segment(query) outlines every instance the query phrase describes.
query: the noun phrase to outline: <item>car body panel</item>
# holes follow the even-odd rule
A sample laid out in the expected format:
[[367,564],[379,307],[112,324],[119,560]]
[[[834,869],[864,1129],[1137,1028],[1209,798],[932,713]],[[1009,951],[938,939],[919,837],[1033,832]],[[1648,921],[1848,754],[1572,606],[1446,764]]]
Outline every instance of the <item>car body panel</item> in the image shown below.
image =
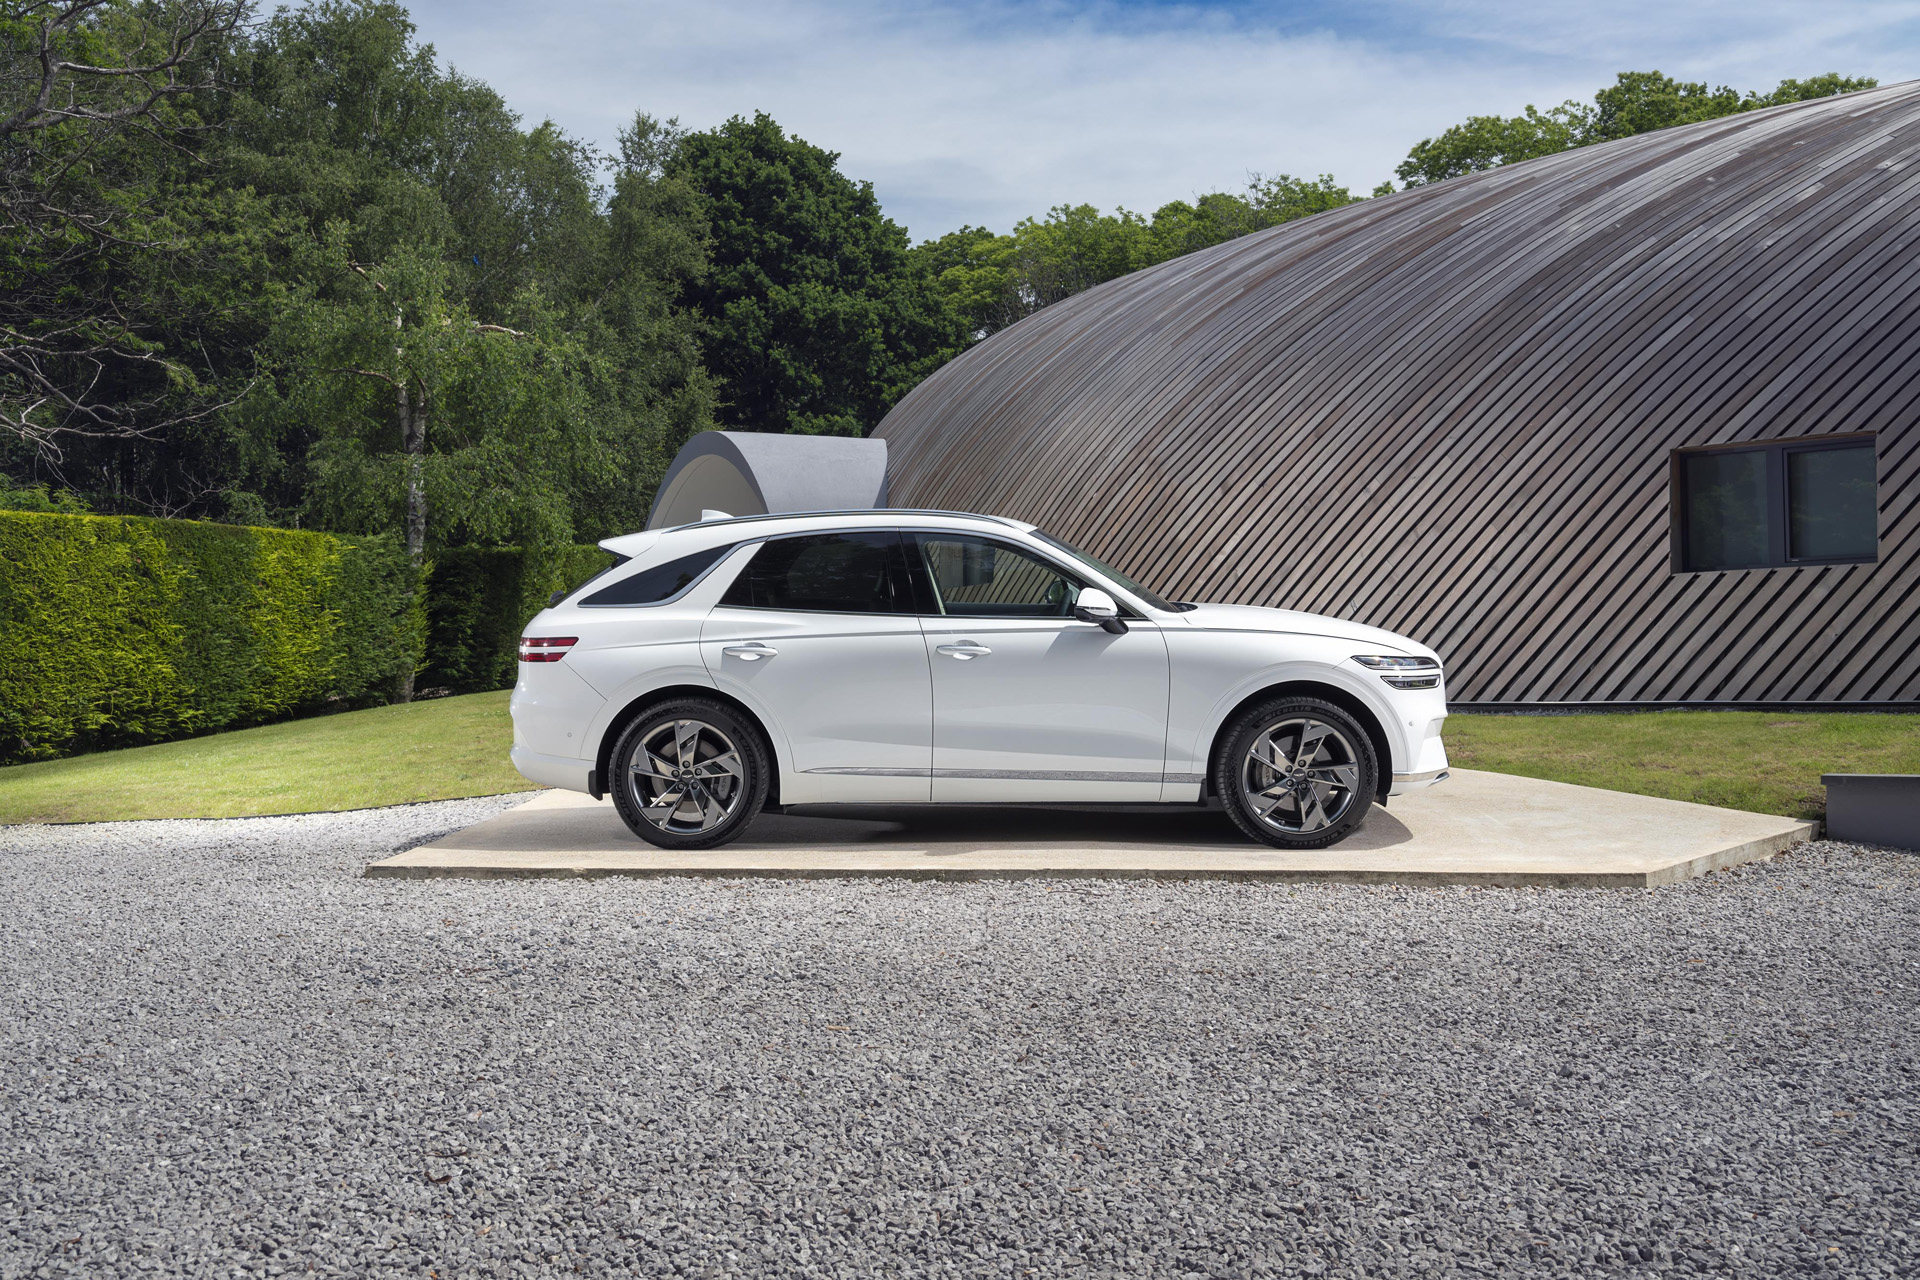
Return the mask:
[[717,689],[741,701],[767,726],[777,726],[785,745],[780,795],[784,803],[877,802],[911,803],[928,801],[933,734],[932,695],[926,644],[917,617],[905,615],[817,613],[723,606],[713,609],[705,622],[700,653]]
[[937,802],[1159,801],[1165,757],[1168,680],[1166,645],[1157,626],[1141,621],[1119,636],[1075,619],[1015,617],[922,617],[933,674],[933,800]]
[[1204,605],[1182,615],[1186,628],[1167,628],[1174,680],[1170,706],[1168,770],[1205,773],[1216,739],[1237,707],[1266,690],[1285,685],[1320,684],[1346,693],[1370,711],[1388,742],[1388,757],[1377,762],[1392,795],[1438,781],[1447,766],[1438,730],[1446,715],[1443,681],[1430,691],[1395,690],[1376,673],[1353,661],[1356,655],[1439,657],[1426,647],[1383,630],[1327,618],[1323,635],[1310,630],[1317,616],[1257,607]]
[[[1023,522],[991,516],[879,509],[721,520],[609,539],[600,545],[631,559],[531,621],[524,634],[579,637],[560,662],[522,663],[513,698],[515,766],[535,781],[586,791],[594,763],[634,704],[670,687],[708,690],[736,700],[763,723],[773,748],[782,803],[1198,802],[1214,743],[1236,708],[1270,688],[1318,685],[1367,710],[1388,743],[1381,769],[1395,795],[1445,778],[1445,689],[1398,690],[1353,657],[1378,654],[1440,659],[1422,643],[1362,624],[1280,609],[1206,604],[1167,611],[1038,536]],[[718,603],[762,540],[795,534],[884,529],[980,534],[1062,564],[1114,596],[1131,625],[1125,637],[1077,620],[1027,617],[810,613],[722,606]],[[639,606],[590,606],[583,601],[620,578],[718,545],[735,547],[674,600]],[[939,647],[974,640],[993,652],[961,662]],[[725,650],[756,641],[780,652],[755,661]]]
[[509,701],[513,716],[515,745],[523,745],[530,751],[547,756],[576,757],[592,753],[584,749],[591,725],[606,699],[581,676],[580,670],[564,662],[521,664],[515,691]]

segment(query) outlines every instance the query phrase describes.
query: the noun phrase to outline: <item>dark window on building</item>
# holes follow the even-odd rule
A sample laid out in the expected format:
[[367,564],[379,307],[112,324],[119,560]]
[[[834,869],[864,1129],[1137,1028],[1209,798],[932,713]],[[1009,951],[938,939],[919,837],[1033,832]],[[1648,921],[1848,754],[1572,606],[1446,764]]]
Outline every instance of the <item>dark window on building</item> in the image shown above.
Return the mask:
[[899,534],[890,531],[816,535],[773,540],[763,544],[722,599],[722,604],[767,609],[854,613],[915,613],[915,601]]
[[627,606],[657,604],[677,596],[731,550],[733,546],[720,546],[639,571],[583,599],[582,606]]
[[1787,452],[1788,556],[1794,560],[1874,560],[1877,549],[1876,473],[1874,448],[1870,444],[1842,449],[1802,450]]
[[1674,456],[1675,569],[1682,572],[1867,562],[1877,559],[1875,443],[1872,435],[1836,438],[1786,441],[1748,447],[1677,452]]

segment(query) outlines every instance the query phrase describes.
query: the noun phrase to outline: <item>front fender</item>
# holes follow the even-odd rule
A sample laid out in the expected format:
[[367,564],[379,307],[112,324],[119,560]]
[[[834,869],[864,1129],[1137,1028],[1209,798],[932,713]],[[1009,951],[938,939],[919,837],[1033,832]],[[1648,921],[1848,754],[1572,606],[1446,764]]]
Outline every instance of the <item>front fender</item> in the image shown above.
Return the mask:
[[[1409,736],[1417,727],[1404,723],[1385,688],[1362,671],[1345,664],[1353,644],[1347,641],[1287,637],[1288,647],[1297,651],[1278,661],[1271,660],[1275,637],[1256,633],[1215,633],[1183,639],[1197,642],[1174,662],[1174,687],[1169,719],[1168,774],[1185,774],[1204,780],[1213,745],[1227,720],[1242,703],[1269,689],[1285,685],[1318,685],[1339,690],[1368,710],[1382,729],[1388,746],[1388,758],[1378,761],[1383,778],[1391,776],[1410,757]],[[1171,644],[1178,633],[1168,633]]]

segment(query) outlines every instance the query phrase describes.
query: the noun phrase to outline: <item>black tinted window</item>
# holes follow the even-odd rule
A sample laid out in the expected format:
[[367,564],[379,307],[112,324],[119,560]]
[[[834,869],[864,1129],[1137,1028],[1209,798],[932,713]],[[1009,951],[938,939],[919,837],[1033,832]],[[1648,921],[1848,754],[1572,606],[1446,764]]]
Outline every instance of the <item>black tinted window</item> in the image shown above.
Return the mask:
[[1877,550],[1876,461],[1874,448],[1866,447],[1795,451],[1786,454],[1790,557],[1797,559],[1874,559]]
[[1768,459],[1764,450],[1683,455],[1684,496],[1686,503],[1686,559],[1689,569],[1716,570],[1763,566],[1769,561],[1769,509]]
[[863,613],[914,613],[899,536],[891,532],[818,535],[774,540],[762,546],[729,590],[723,604],[771,609]]
[[731,550],[732,546],[720,546],[642,570],[583,599],[582,605],[642,605],[658,603],[676,596]]

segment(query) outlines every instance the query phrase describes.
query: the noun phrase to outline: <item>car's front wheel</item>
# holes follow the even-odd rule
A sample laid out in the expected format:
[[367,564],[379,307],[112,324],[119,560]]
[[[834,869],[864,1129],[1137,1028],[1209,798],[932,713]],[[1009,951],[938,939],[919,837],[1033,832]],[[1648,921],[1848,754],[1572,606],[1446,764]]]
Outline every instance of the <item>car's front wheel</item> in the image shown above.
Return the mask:
[[651,844],[668,849],[715,848],[737,837],[766,803],[771,765],[757,729],[725,705],[703,699],[683,699],[651,707],[634,720],[620,738],[610,758],[610,789],[618,813],[634,833]]
[[1365,821],[1377,789],[1378,764],[1370,738],[1349,712],[1317,698],[1279,698],[1247,710],[1232,723],[1215,765],[1214,786],[1233,822],[1255,840],[1277,848],[1314,849],[1331,846],[1356,831]]

